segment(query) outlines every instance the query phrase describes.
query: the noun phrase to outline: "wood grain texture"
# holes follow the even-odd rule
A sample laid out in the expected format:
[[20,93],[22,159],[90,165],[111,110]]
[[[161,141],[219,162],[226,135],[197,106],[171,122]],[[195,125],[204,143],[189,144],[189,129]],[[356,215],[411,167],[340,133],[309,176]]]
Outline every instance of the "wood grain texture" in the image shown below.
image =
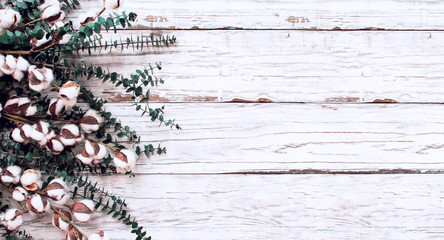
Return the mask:
[[[164,78],[167,83],[152,90],[152,100],[166,102],[230,101],[236,98],[253,101],[261,98],[276,102],[372,102],[376,100],[387,99],[399,102],[444,102],[444,49],[442,40],[444,32],[430,32],[426,31],[414,32],[314,32],[286,30],[282,31],[161,31],[165,34],[177,35],[178,41],[174,47],[150,48],[141,53],[137,50],[118,51],[102,56],[87,57],[88,62],[107,67],[111,70],[123,73],[127,76],[152,62],[162,62],[163,69],[156,74]],[[92,81],[86,84],[99,95],[112,101],[130,101],[130,96],[108,84],[104,85],[98,81]],[[140,35],[140,31],[119,32],[117,39]],[[110,40],[113,34],[104,36]],[[144,31],[145,35],[151,31]]]
[[[338,104],[232,103],[187,103],[166,104],[166,118],[174,118],[182,126],[183,130],[172,130],[168,127],[159,127],[157,123],[151,123],[148,118],[140,119],[133,107],[123,104],[108,104],[106,108],[120,118],[124,124],[136,129],[144,142],[164,145],[168,150],[168,154],[140,160],[136,169],[138,173],[209,173],[303,169],[340,170],[356,171],[386,169],[399,169],[439,170],[444,168],[442,157],[444,153],[444,146],[442,142],[444,131],[442,105],[402,104]],[[155,103],[152,107],[163,106]]]
[[[105,187],[125,196],[132,196],[128,201],[135,215],[155,240],[242,239],[438,239],[443,239],[442,227],[444,210],[443,206],[444,190],[442,175],[277,175],[196,175],[175,176],[171,175],[141,175],[134,178],[110,176],[100,177],[100,181]],[[111,231],[114,239],[134,239],[124,226],[109,218],[96,213],[92,223],[79,225],[88,233],[102,229]],[[62,232],[49,225],[45,218],[26,226],[26,230],[32,230],[36,239],[46,239],[48,235],[53,239],[62,239]]]
[[[342,0],[338,1],[318,0],[313,1],[295,0],[264,1],[248,0],[243,1],[225,0],[188,0],[179,2],[172,0],[158,0],[152,1],[136,0],[134,1],[126,1],[123,6],[124,10],[137,12],[139,16],[138,28],[201,29],[228,28],[255,29],[366,29],[371,28],[394,29],[435,29],[439,30],[443,29],[444,2],[437,0],[418,1],[410,0],[380,0],[376,1],[366,0]],[[82,1],[82,7],[73,18],[88,11],[99,11],[103,5],[101,0]]]

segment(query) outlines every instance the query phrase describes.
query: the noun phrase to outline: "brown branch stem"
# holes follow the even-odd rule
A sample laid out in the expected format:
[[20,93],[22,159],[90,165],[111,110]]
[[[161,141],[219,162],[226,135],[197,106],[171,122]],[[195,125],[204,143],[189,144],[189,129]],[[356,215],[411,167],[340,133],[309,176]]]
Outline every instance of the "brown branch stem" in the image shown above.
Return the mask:
[[23,28],[29,25],[42,20],[41,16],[40,18],[38,18],[29,22],[27,22],[27,23],[16,28],[11,31],[13,31]]
[[85,139],[90,141],[95,142],[109,148],[114,152],[119,152],[120,150],[120,148],[111,146],[100,141],[86,137]]

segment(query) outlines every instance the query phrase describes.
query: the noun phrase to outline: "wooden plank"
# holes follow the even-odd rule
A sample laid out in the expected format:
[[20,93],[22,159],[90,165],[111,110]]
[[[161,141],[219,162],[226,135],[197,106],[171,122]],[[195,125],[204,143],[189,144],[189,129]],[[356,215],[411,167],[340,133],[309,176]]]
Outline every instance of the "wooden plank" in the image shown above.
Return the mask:
[[[138,118],[134,108],[126,104],[108,104],[106,108],[122,120],[123,124],[128,125],[137,130],[142,140],[147,143],[160,144],[168,149],[167,154],[139,160],[135,171],[146,173],[210,173],[262,171],[300,170],[307,169],[361,171],[387,169],[399,169],[440,170],[444,168],[443,156],[444,148],[442,141],[444,133],[442,106],[435,104],[300,104],[271,103],[267,104],[239,103],[187,103],[166,105],[165,118],[174,118],[182,126],[183,130],[172,130],[168,127],[159,127],[157,123],[151,123],[148,118]],[[152,107],[162,106],[155,103]]]
[[[444,48],[441,40],[444,36],[444,32],[315,32],[283,30],[285,31],[161,31],[166,34],[176,35],[178,39],[177,45],[166,48],[151,48],[141,53],[133,49],[87,58],[88,62],[105,66],[112,70],[128,75],[154,62],[162,62],[163,70],[157,73],[167,81],[161,87],[153,89],[151,99],[164,102],[189,101],[229,101],[240,99],[254,101],[262,98],[269,101],[282,102],[370,102],[380,99],[387,99],[400,102],[444,102]],[[87,84],[100,96],[116,101],[130,100],[129,96],[110,85],[104,85],[96,80]],[[140,31],[119,32],[121,38],[140,35]]]
[[[187,175],[183,176],[165,175],[139,175],[134,178],[123,176],[104,176],[99,178],[102,185],[124,196],[133,196],[127,201],[133,210],[132,214],[144,225],[153,238],[158,240],[215,239],[327,239],[333,236],[343,239],[443,239],[444,235],[442,224],[444,211],[442,201],[444,194],[442,175],[274,175]],[[113,239],[134,239],[121,224],[109,218],[103,218],[97,213],[92,223],[79,225],[88,233],[100,229],[112,231]],[[46,218],[31,223],[25,229],[30,230],[37,239],[48,239],[47,236],[62,238],[62,234],[53,227],[45,223]]]
[[[134,1],[126,1],[123,6],[124,10],[137,12],[139,16],[138,28],[201,29],[228,28],[257,29],[363,29],[372,28],[395,29],[443,29],[444,3],[438,0],[416,1],[380,0],[376,1],[368,0],[342,0],[338,1],[318,0],[314,1],[298,0],[259,1],[251,0],[236,1],[230,0],[188,0],[184,1],[170,0],[152,1],[136,0]],[[82,9],[72,16],[72,20],[79,15],[95,9],[97,13],[103,6],[101,0],[82,1]]]

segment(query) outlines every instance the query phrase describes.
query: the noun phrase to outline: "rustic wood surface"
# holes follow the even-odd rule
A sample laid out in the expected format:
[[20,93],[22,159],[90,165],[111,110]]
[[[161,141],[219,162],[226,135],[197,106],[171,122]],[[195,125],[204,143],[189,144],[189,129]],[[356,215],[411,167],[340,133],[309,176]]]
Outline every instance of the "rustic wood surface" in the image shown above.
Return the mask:
[[[444,1],[363,0],[341,1],[285,1],[225,0],[215,1],[139,0],[125,2],[124,9],[139,13],[139,22],[129,30],[120,30],[117,35],[109,34],[104,37],[116,39],[150,33],[175,35],[179,41],[172,47],[148,48],[142,52],[130,49],[84,58],[89,62],[128,74],[150,63],[162,62],[163,69],[155,74],[166,81],[164,85],[151,89],[151,106],[166,106],[166,117],[174,119],[184,128],[180,131],[159,126],[135,112],[130,99],[122,90],[92,79],[87,84],[97,95],[110,100],[106,108],[140,133],[144,142],[168,147],[167,155],[138,160],[135,179],[124,176],[94,176],[105,188],[126,197],[133,212],[155,240],[210,239],[443,239],[443,193],[444,117],[441,106],[444,101],[444,61],[443,55]],[[85,231],[110,230],[114,239],[133,239],[127,227],[98,213],[92,224],[80,225]],[[63,239],[63,234],[43,221],[30,221],[28,228],[37,239]],[[75,12],[71,20],[88,11],[101,8],[102,0],[82,1],[82,8]]]

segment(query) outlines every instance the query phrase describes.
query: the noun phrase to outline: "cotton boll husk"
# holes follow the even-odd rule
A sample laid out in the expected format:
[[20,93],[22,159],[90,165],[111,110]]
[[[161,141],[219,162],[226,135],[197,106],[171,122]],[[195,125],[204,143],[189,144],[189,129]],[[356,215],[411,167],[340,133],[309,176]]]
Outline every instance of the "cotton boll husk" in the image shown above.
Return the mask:
[[[52,219],[52,224],[56,227],[64,231],[68,231],[70,228],[70,224],[66,222],[60,217],[58,213],[55,213],[55,214]],[[72,221],[72,217],[70,212],[62,209],[62,210],[59,211],[67,218],[71,221]]]
[[92,200],[88,199],[84,199],[77,202],[70,207],[71,211],[76,219],[81,222],[86,222],[90,219],[92,214],[94,210],[94,203]]
[[23,221],[23,213],[19,210],[14,208],[10,208],[3,214],[1,219],[2,223],[8,230],[13,231],[17,229],[22,225]]
[[30,185],[40,179],[40,173],[32,169],[28,169],[23,172],[23,173],[20,180],[21,184],[27,186],[25,185]]
[[50,139],[49,139],[46,145],[47,150],[52,152],[57,155],[58,154],[62,151],[63,151],[65,146],[63,144],[61,140],[61,139],[60,135],[57,135]]
[[69,190],[68,187],[64,181],[60,178],[56,178],[51,181],[48,185],[46,189],[47,196],[53,200],[56,204],[62,205],[66,203],[70,198]]
[[117,169],[119,172],[123,172],[128,171],[133,169],[136,163],[136,154],[132,151],[125,149],[124,149],[119,152],[116,153],[114,158],[113,159],[114,164],[115,164],[118,169]]
[[15,71],[17,66],[16,59],[11,55],[7,55],[5,58],[5,62],[0,68],[0,69],[4,74],[8,75],[12,75]]
[[22,136],[25,134],[22,134],[22,130],[20,128],[16,128],[12,131],[11,135],[12,139],[17,142],[19,143],[23,143],[27,140],[25,136]]
[[54,98],[50,100],[48,111],[47,113],[53,118],[57,118],[57,117],[65,112],[66,108],[62,99]]
[[39,194],[33,194],[28,200],[28,207],[31,213],[38,214],[43,214],[47,212],[50,208],[50,205],[48,201]]
[[12,198],[15,200],[20,202],[26,200],[26,199],[28,195],[28,191],[25,189],[19,186],[17,186],[12,193]]
[[83,163],[88,165],[89,163],[90,165],[93,160],[93,158],[88,156],[84,156],[81,154],[77,154],[76,157],[78,159]]
[[24,57],[19,56],[17,60],[17,69],[21,71],[27,71],[30,65],[28,61],[23,58]]
[[13,165],[7,167],[2,174],[1,179],[2,182],[5,183],[12,183],[16,184],[19,182],[20,178],[21,169],[19,166]]

